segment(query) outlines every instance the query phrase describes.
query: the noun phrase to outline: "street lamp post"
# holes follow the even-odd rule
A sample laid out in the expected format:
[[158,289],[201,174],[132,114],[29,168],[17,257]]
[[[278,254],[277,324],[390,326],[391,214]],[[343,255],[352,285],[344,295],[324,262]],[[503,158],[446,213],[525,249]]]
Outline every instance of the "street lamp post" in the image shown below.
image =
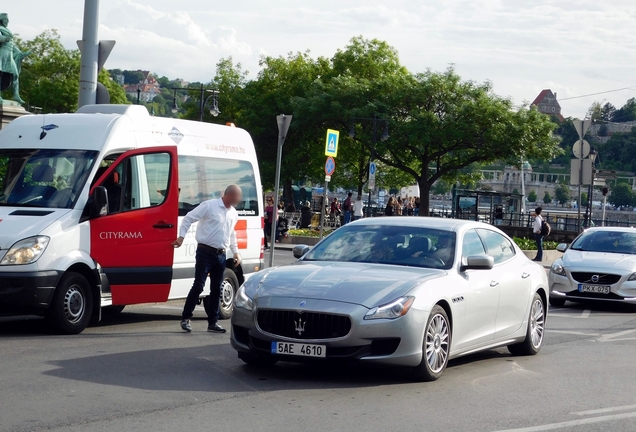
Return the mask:
[[137,105],[140,105],[140,101],[141,89],[139,85],[137,87]]
[[[215,89],[206,89],[202,84],[200,88],[199,107],[199,121],[203,122],[204,117],[204,113],[205,107],[210,99],[212,99],[212,106],[209,111],[212,116],[217,117],[220,113],[218,102],[219,91]],[[173,102],[171,110],[174,113],[178,112],[178,108],[176,100],[177,98],[177,90],[195,90],[191,88],[175,87],[169,87],[169,89],[174,91]],[[206,97],[206,93],[211,93]]]
[[[370,153],[370,157],[367,180],[369,182],[371,174],[370,169],[370,164],[374,161],[375,157],[375,150],[377,139],[377,124],[379,121],[384,122],[385,126],[385,130],[380,138],[381,141],[385,141],[389,138],[388,129],[388,119],[379,118],[375,114],[373,118],[361,118],[355,117],[351,118],[352,123],[349,135],[351,138],[355,138],[355,129],[354,125],[355,121],[372,121],[372,144]],[[367,215],[370,216],[372,215],[371,205],[372,199],[372,188],[368,187],[369,191],[367,209]]]
[[598,153],[595,149],[592,149],[589,156],[591,162],[592,172],[590,183],[588,191],[588,196],[586,214],[586,226],[587,228],[591,227],[593,211],[592,207],[593,205],[593,195],[595,175],[596,172],[595,167],[595,163]]

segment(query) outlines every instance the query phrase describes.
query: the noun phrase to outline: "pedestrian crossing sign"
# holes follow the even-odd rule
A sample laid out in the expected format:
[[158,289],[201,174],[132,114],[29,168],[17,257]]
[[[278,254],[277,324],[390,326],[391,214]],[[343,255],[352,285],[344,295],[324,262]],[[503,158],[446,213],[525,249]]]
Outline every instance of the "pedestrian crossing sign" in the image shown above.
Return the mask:
[[338,144],[339,136],[339,131],[335,130],[328,129],[327,132],[326,140],[325,155],[327,156],[336,157],[337,155]]

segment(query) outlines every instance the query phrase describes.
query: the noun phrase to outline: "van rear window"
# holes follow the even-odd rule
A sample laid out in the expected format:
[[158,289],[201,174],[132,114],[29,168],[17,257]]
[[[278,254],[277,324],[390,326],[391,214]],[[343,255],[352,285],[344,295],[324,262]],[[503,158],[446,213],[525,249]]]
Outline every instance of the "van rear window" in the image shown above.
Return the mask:
[[258,201],[259,194],[257,190],[254,169],[251,163],[246,161],[188,156],[179,156],[179,185],[180,189],[179,208],[179,215],[183,216],[203,201],[221,197],[226,187],[231,184],[235,184],[241,187],[243,194],[243,201],[236,207],[239,215],[254,216],[259,216]]

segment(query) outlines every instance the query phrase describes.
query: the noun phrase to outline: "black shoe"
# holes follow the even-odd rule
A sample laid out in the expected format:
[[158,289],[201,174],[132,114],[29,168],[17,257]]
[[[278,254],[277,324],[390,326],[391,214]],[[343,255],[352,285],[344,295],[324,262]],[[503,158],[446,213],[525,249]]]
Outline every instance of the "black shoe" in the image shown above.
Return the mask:
[[542,262],[542,259],[534,259],[531,261],[538,262]]
[[208,332],[217,333],[226,333],[226,329],[225,329],[217,323],[208,326]]

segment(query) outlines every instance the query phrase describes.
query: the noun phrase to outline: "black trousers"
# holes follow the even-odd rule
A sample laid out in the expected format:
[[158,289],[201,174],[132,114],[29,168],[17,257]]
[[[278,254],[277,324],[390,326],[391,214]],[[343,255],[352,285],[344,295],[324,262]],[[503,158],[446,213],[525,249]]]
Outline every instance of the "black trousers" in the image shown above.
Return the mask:
[[192,287],[186,299],[182,316],[183,319],[190,319],[193,315],[194,309],[204,288],[205,282],[209,273],[210,281],[210,296],[208,320],[210,325],[214,325],[219,320],[219,309],[220,291],[224,276],[224,272],[226,267],[226,258],[225,254],[218,254],[214,251],[200,247],[196,249],[195,275],[195,279]]

